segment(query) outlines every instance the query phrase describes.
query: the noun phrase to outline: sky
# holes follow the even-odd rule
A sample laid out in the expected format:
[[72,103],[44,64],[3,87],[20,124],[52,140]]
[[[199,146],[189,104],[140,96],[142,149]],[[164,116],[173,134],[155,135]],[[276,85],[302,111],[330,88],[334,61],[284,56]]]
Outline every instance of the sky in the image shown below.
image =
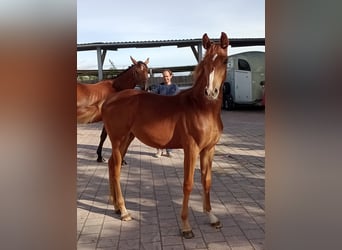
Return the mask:
[[[223,30],[231,38],[265,38],[265,0],[213,0],[204,2],[196,0],[182,0],[164,1],[148,0],[140,1],[132,0],[128,1],[100,0],[77,0],[77,43],[112,42],[145,41],[183,39],[200,39],[206,32],[210,38],[219,38]],[[157,48],[141,48],[119,49],[115,51],[108,51],[102,68],[107,69],[111,67],[110,59],[118,69],[124,69],[131,65],[130,55],[137,60],[144,61],[150,57],[148,67],[163,67],[196,65],[197,62],[190,47],[180,48],[173,46],[166,46]],[[97,57],[95,51],[77,52],[77,69],[97,69]],[[230,55],[246,51],[265,51],[265,46],[250,46],[252,47],[228,48],[228,54]]]

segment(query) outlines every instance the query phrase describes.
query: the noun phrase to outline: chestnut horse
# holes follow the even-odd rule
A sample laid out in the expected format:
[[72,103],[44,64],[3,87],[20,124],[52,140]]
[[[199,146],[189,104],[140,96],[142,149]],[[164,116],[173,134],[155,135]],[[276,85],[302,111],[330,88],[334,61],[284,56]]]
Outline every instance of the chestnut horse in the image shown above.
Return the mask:
[[221,117],[222,91],[222,84],[226,78],[229,40],[226,34],[222,32],[219,44],[212,43],[206,34],[203,35],[202,42],[206,52],[203,59],[196,68],[194,74],[194,84],[192,88],[185,90],[174,96],[163,96],[151,93],[133,90],[124,90],[108,98],[102,106],[102,118],[112,144],[112,154],[108,162],[110,189],[115,211],[121,214],[121,220],[132,220],[126,208],[120,185],[121,160],[124,156],[131,141],[136,137],[146,145],[156,148],[182,148],[184,152],[184,169],[183,200],[181,214],[182,226],[181,230],[183,237],[188,238],[194,237],[188,218],[188,202],[193,187],[195,166],[198,154],[200,157],[201,180],[203,187],[203,209],[208,216],[211,224],[219,229],[222,225],[219,220],[211,211],[210,195],[212,163],[216,144],[219,140],[223,129]]
[[[104,101],[108,96],[110,94],[126,89],[133,89],[136,85],[140,85],[143,90],[147,90],[148,69],[147,64],[150,62],[148,57],[145,62],[139,61],[137,62],[134,58],[130,57],[133,64],[127,69],[113,79],[106,79],[94,84],[85,84],[77,83],[77,123],[91,123],[101,121],[101,107]],[[97,151],[98,158],[97,159],[98,162],[103,162],[102,151],[103,144],[107,136],[106,130],[103,127],[100,138],[100,142]]]

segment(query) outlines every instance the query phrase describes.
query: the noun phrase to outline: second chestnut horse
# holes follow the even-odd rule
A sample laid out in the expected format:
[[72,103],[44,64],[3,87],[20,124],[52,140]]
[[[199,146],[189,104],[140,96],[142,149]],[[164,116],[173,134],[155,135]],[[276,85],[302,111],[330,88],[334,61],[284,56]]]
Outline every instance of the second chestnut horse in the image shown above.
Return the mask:
[[[133,64],[127,69],[121,73],[116,77],[112,79],[106,79],[94,84],[89,84],[77,83],[77,123],[91,123],[101,121],[101,108],[103,103],[109,94],[117,92],[126,89],[132,89],[139,85],[143,90],[147,90],[148,70],[147,64],[149,63],[149,57],[144,62],[135,60],[134,58],[130,57]],[[103,144],[107,136],[106,130],[103,128],[100,137],[100,142],[97,151],[97,162],[103,162],[102,151]]]
[[102,106],[102,118],[112,145],[112,154],[108,162],[110,189],[115,211],[121,214],[121,220],[132,220],[126,208],[120,185],[121,162],[129,145],[136,136],[144,144],[156,148],[182,148],[184,152],[184,170],[183,199],[181,213],[181,231],[184,238],[190,238],[194,237],[188,218],[188,206],[190,194],[193,188],[195,168],[197,157],[200,156],[201,181],[203,186],[203,210],[208,216],[211,224],[218,228],[222,226],[218,218],[212,213],[210,200],[211,172],[216,143],[219,141],[223,128],[221,117],[222,91],[222,85],[226,77],[228,58],[227,54],[229,42],[226,34],[222,31],[219,45],[211,42],[207,34],[203,35],[202,42],[206,52],[203,59],[196,68],[194,74],[194,83],[192,88],[185,90],[174,96],[163,96],[151,93],[133,90],[124,90],[108,98]]

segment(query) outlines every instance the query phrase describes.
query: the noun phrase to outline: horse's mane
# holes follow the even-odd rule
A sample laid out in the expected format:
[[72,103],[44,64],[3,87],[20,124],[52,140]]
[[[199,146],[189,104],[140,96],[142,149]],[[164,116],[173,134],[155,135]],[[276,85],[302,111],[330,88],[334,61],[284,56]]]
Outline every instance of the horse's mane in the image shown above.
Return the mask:
[[203,61],[201,61],[201,63],[199,63],[195,68],[193,72],[193,78],[194,84],[198,78],[201,72],[202,74],[203,70]]
[[195,68],[193,72],[193,78],[194,84],[196,83],[201,74],[203,74],[205,70],[205,67],[204,66],[209,63],[210,63],[210,60],[205,60],[209,54],[207,50],[206,53],[202,60]]
[[[117,75],[113,77],[109,78],[102,79],[105,80],[113,80],[119,77],[123,74],[127,72],[129,70],[134,66],[135,66],[135,64],[130,65],[129,67],[122,71]],[[140,61],[138,61],[136,65],[141,64],[144,64],[147,68],[147,66],[144,62]]]
[[123,71],[114,77],[113,79],[115,79],[119,77],[126,72],[136,65],[141,64],[145,65],[147,68],[147,66],[144,62],[140,61],[138,61],[137,64],[133,64]]
[[199,80],[201,75],[204,74],[205,70],[205,63],[203,59],[195,68],[192,75],[192,85],[191,87],[181,91],[180,93],[186,94],[184,93],[190,93],[192,92],[194,87],[199,86]]

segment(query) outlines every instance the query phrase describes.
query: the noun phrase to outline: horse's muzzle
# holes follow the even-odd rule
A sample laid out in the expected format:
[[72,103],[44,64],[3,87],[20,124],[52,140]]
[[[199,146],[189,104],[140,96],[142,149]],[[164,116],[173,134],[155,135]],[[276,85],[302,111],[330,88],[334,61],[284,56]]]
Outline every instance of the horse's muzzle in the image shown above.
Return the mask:
[[205,95],[210,99],[217,99],[219,95],[219,89],[215,88],[212,90],[211,90],[207,88],[205,88]]

